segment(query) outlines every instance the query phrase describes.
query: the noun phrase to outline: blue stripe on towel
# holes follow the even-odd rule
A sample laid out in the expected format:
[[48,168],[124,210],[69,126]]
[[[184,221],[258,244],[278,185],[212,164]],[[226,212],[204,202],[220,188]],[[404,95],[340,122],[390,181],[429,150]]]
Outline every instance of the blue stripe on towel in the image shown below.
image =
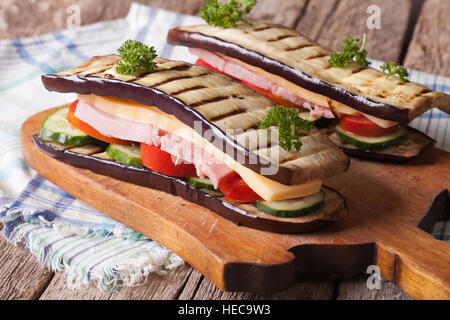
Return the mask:
[[157,8],[152,8],[149,13],[147,20],[147,24],[146,25],[141,27],[138,32],[136,36],[136,40],[143,42],[145,42],[147,35],[148,32],[151,26],[156,19],[156,17],[159,11]]
[[53,37],[61,43],[66,46],[66,47],[73,55],[77,57],[81,60],[83,61],[88,59],[89,57],[81,52],[78,48],[76,44],[74,44],[71,40],[66,37],[60,32],[55,32],[54,34],[53,32]]
[[[173,50],[174,50],[175,46],[170,44],[166,42],[162,51],[161,52],[160,56],[164,58],[169,59],[172,54]],[[176,27],[181,25],[186,16],[181,14],[178,15],[177,14],[174,20],[170,26],[170,28]]]
[[20,39],[14,39],[13,38],[12,43],[16,49],[17,52],[21,58],[23,60],[29,64],[39,68],[46,73],[55,73],[58,72],[49,65],[47,63],[41,62],[30,56],[28,52],[23,44]]

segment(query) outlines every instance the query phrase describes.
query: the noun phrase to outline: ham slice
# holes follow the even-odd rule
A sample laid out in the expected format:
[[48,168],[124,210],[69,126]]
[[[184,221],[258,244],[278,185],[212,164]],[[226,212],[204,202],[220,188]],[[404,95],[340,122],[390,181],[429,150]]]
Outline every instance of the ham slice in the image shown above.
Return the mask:
[[172,160],[176,165],[182,161],[185,163],[192,163],[196,166],[197,175],[200,177],[208,177],[216,189],[221,179],[234,171],[226,164],[201,148],[201,146],[196,145],[187,140],[184,139],[177,135],[168,133],[161,137],[161,150],[169,153],[173,156]]
[[158,146],[161,134],[159,130],[150,124],[142,122],[134,121],[120,118],[112,114],[106,112],[89,104],[85,103],[82,99],[79,99],[74,115],[79,119],[87,123],[98,131],[103,135],[110,137],[154,145]]
[[75,113],[76,117],[92,126],[102,134],[108,137],[112,137],[124,140],[134,141],[147,144],[158,147],[172,155],[172,160],[175,164],[186,163],[191,163],[195,165],[198,176],[202,178],[208,177],[216,189],[221,178],[234,171],[222,161],[209,153],[205,152],[202,148],[179,136],[162,130],[149,123],[141,122],[122,118],[106,112],[87,103],[80,98]]
[[251,71],[244,66],[217,54],[203,49],[195,48],[189,48],[190,52],[221,72],[240,80],[243,80],[276,96],[283,98],[292,102],[295,104],[300,105],[311,111],[312,118],[317,118],[322,116],[326,118],[334,118],[334,115],[330,109],[310,102],[296,95],[290,91],[274,82],[262,76]]

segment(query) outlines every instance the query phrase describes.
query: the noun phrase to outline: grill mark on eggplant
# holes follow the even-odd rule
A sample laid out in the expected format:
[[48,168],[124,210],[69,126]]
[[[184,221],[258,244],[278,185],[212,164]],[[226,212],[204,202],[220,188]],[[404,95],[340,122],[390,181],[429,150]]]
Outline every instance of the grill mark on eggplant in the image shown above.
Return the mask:
[[283,160],[279,161],[278,165],[281,165],[287,162],[297,159],[297,157],[293,156],[295,157],[289,157]]
[[192,66],[185,64],[187,65],[183,65],[175,66],[166,70],[167,71],[185,71],[191,68]]
[[245,113],[248,111],[246,108],[241,108],[243,109],[234,110],[230,112],[220,115],[210,118],[209,121],[214,122],[225,119],[232,116],[240,114]]
[[[83,75],[84,76],[91,76],[95,74],[99,74],[104,72],[114,66],[117,63],[109,63],[111,64],[106,64],[100,69],[98,69],[98,67],[91,68],[95,70],[93,71]],[[87,69],[85,70],[81,70],[77,72],[74,73],[78,75],[79,75],[83,73],[84,72],[88,71]],[[91,69],[90,67],[89,69]]]
[[314,44],[309,43],[311,44],[305,44],[290,48],[286,48],[285,51],[294,51],[299,50],[310,47],[317,46]]
[[425,94],[432,92],[432,90],[428,89],[423,89],[422,91],[415,95],[411,97],[409,101],[407,102],[409,103],[416,99],[417,98]]
[[181,80],[194,78],[203,76],[208,75],[208,73],[205,73],[195,76],[190,75],[178,76],[170,78],[155,84],[154,84],[148,87],[150,88],[155,88],[162,85],[178,80]]
[[280,41],[287,38],[298,37],[297,35],[283,35],[276,38],[267,40],[265,41],[269,42],[275,42]]
[[317,54],[313,56],[307,58],[304,60],[310,60],[320,58],[327,56],[329,55],[326,53],[320,53],[318,54]]
[[272,141],[268,141],[268,143],[267,144],[263,146],[259,146],[259,145],[254,147],[254,148],[249,149],[251,152],[259,150],[270,149],[270,148],[278,146],[278,144],[272,144]]
[[361,67],[359,68],[351,71],[351,73],[347,76],[350,76],[358,73],[366,69],[364,68],[366,67]]
[[193,77],[189,75],[186,75],[182,76],[178,76],[171,78],[165,80],[155,84],[151,86],[150,87],[150,88],[154,88],[159,86],[165,84],[178,80],[188,79],[193,78]]
[[187,105],[191,108],[195,108],[202,105],[225,100],[230,99],[230,97],[228,96],[221,96],[213,98],[202,100],[198,102]]
[[244,131],[250,130],[253,129],[255,130],[259,128],[257,124],[255,124],[245,129],[241,129]]
[[208,88],[206,87],[201,85],[197,85],[197,86],[192,87],[179,90],[175,92],[171,93],[171,95],[175,95],[175,96],[183,93],[196,90]]
[[270,29],[274,28],[271,26],[264,26],[262,27],[256,28],[251,31],[256,32],[264,31]]

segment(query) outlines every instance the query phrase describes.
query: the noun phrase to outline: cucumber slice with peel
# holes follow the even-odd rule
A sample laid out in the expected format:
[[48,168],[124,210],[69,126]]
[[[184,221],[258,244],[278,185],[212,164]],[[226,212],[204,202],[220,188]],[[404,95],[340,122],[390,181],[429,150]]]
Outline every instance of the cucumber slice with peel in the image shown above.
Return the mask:
[[393,146],[399,144],[407,139],[408,135],[408,131],[406,127],[401,127],[396,131],[387,135],[379,137],[367,137],[361,136],[354,134],[349,133],[341,128],[339,125],[336,125],[335,131],[339,138],[345,142],[350,144],[358,148],[365,150],[378,150]]
[[311,112],[300,112],[299,115],[300,118],[306,121],[312,122],[315,127],[319,128],[324,127],[328,125],[330,121],[334,120],[333,119],[329,119],[322,116],[321,116],[317,118],[312,118],[311,116]]
[[43,141],[52,142],[56,142],[64,145],[77,146],[83,145],[96,142],[97,140],[72,126],[67,119],[67,115],[69,111],[69,107],[67,106],[58,109],[52,113],[43,121],[39,134],[39,138]]
[[323,117],[319,117],[314,119],[311,117],[311,113],[309,112],[299,112],[299,117],[304,120],[312,122],[315,122],[321,119]]
[[112,159],[120,163],[139,168],[144,168],[141,162],[140,146],[126,146],[122,145],[110,144],[106,150],[107,155]]
[[292,218],[304,215],[309,213],[320,208],[325,201],[325,192],[322,190],[312,195],[300,198],[284,200],[276,201],[258,201],[254,203],[255,207],[260,211],[277,217],[288,218]]
[[198,189],[202,189],[215,190],[215,189],[210,179],[206,178],[189,177],[188,179],[187,179],[189,183],[191,183],[194,187]]
[[217,190],[205,189],[199,189],[202,191],[209,194],[210,195],[214,197],[223,197],[224,195],[220,190],[216,189]]
[[190,177],[186,179],[189,183],[193,185],[196,189],[200,189],[205,192],[215,197],[223,197],[224,195],[221,191],[220,189],[215,189],[209,178]]

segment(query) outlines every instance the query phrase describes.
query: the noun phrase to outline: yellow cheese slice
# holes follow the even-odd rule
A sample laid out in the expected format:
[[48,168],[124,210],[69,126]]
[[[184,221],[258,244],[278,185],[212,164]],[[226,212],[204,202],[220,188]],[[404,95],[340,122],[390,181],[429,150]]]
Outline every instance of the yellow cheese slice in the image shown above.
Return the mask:
[[322,181],[314,181],[298,185],[285,185],[275,181],[255,172],[236,161],[226,153],[219,150],[212,144],[204,139],[190,127],[181,122],[172,115],[167,114],[154,107],[145,106],[131,101],[107,97],[102,97],[94,95],[84,95],[78,94],[79,99],[105,112],[124,119],[141,122],[148,123],[168,132],[181,136],[193,143],[202,147],[206,151],[222,161],[239,174],[249,187],[266,201],[273,201],[297,198],[307,196],[318,192],[322,185]]
[[399,123],[378,118],[362,113],[346,105],[319,94],[309,91],[279,76],[270,73],[258,67],[248,64],[237,59],[226,56],[216,52],[215,53],[223,59],[232,61],[257,74],[276,83],[299,97],[318,105],[329,108],[333,111],[339,113],[353,115],[359,115],[361,114],[381,127],[389,128],[399,124]]

